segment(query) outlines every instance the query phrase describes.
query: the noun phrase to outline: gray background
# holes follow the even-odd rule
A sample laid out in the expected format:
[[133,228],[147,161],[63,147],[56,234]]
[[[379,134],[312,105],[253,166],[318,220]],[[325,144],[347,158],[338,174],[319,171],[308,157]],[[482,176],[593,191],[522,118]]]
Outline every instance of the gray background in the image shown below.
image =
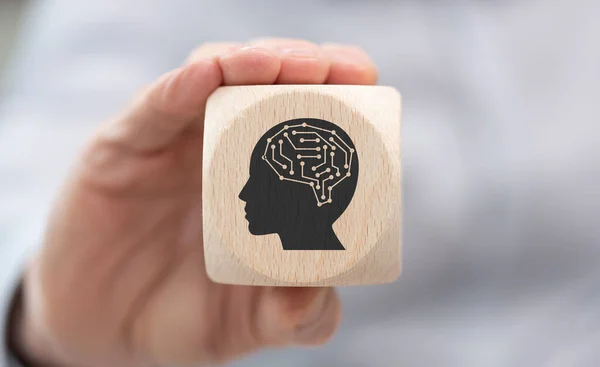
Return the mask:
[[404,270],[401,280],[390,285],[341,289],[345,320],[333,341],[323,348],[267,351],[238,362],[234,366],[538,366],[559,367],[597,366],[600,359],[600,259],[599,226],[600,131],[597,107],[600,94],[600,4],[596,1],[305,1],[191,1],[50,0],[33,4],[24,18],[15,53],[5,68],[4,96],[0,103],[0,267],[35,246],[53,195],[83,140],[99,122],[117,111],[139,87],[180,62],[192,48],[204,41],[240,40],[267,35],[301,37],[313,40],[355,43],[367,49],[381,69],[381,84],[396,86],[403,94]]

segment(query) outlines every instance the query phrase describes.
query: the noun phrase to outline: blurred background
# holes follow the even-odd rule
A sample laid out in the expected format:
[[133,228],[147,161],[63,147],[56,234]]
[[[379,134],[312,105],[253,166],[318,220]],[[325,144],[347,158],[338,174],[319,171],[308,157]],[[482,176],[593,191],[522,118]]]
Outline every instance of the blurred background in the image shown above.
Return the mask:
[[18,31],[21,18],[24,8],[27,4],[27,0],[0,0],[0,89],[2,84],[2,77],[5,65],[9,57],[14,46],[15,39]]
[[193,48],[206,41],[240,41],[263,36],[291,37],[356,44],[366,49],[380,68],[380,83],[398,88],[403,96],[404,271],[400,281],[390,285],[341,289],[345,320],[333,341],[323,348],[267,351],[232,364],[236,366],[453,367],[597,367],[600,360],[600,139],[598,104],[600,97],[600,2],[591,0],[561,1],[424,1],[310,0],[302,1],[90,0],[58,0],[36,1],[0,0],[0,61],[2,93],[0,97],[0,259],[19,259],[37,246],[52,198],[80,147],[93,128],[120,109],[137,89],[180,63]]

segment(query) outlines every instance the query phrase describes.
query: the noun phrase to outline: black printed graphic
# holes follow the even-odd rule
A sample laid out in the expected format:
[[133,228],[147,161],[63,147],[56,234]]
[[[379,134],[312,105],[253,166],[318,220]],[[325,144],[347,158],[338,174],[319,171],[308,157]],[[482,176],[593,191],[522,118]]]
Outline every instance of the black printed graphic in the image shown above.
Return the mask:
[[352,141],[346,132],[333,123],[318,119],[296,119],[283,122],[273,127],[263,135],[256,145],[252,153],[250,167],[250,177],[238,196],[246,203],[245,209],[250,233],[255,235],[278,234],[284,250],[346,250],[332,228],[333,224],[347,208],[351,201],[357,185],[359,167],[358,156]]

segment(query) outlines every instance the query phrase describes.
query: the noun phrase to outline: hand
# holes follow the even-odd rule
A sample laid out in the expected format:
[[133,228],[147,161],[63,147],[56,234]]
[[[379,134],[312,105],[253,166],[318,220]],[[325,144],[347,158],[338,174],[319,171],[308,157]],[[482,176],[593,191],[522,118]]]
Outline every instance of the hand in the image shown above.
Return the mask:
[[376,80],[376,70],[367,55],[358,48],[333,44],[319,46],[299,40],[263,39],[246,44],[207,44],[194,51],[185,65],[164,75],[140,93],[128,109],[98,129],[78,159],[51,212],[43,247],[30,263],[24,278],[23,291],[13,335],[18,351],[35,366],[81,367],[178,365],[184,366],[223,362],[264,347],[322,344],[334,333],[340,317],[340,304],[332,288],[288,288],[237,286],[214,284],[206,275],[203,255],[201,197],[204,107],[208,97],[219,85],[290,83],[373,84]]

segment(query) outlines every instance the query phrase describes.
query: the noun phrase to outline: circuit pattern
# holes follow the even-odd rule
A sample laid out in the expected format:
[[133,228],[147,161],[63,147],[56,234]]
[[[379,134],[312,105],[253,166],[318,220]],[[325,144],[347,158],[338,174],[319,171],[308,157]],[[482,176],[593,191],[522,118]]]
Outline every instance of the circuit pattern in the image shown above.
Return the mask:
[[345,140],[333,130],[324,129],[305,122],[293,125],[284,125],[282,129],[268,138],[262,158],[266,162],[282,181],[289,181],[309,186],[312,190],[318,207],[333,202],[332,191],[342,182],[351,175],[352,164],[355,157],[355,149],[351,147],[352,143]]

